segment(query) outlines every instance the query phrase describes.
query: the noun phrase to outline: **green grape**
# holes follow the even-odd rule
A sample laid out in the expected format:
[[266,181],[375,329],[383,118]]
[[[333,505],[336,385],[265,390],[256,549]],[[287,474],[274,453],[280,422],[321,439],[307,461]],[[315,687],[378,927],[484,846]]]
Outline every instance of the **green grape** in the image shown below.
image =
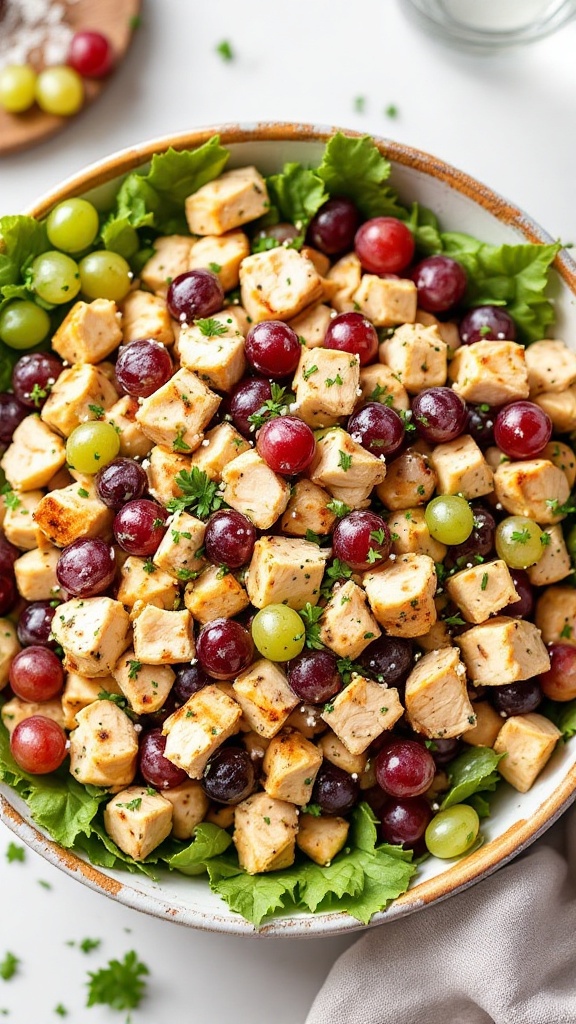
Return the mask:
[[80,271],[82,291],[89,299],[103,298],[115,301],[121,301],[127,294],[130,289],[132,277],[130,266],[124,258],[115,252],[99,250],[84,257],[80,264]]
[[55,207],[50,214],[47,221],[47,232],[50,243],[56,248],[67,253],[77,253],[89,247],[95,240],[99,227],[99,221],[97,211],[92,204],[81,198],[73,198],[62,202]]
[[68,256],[56,251],[50,251],[37,257],[32,264],[32,288],[40,298],[51,305],[56,305],[66,303],[74,299],[80,289],[80,276],[78,264]]
[[31,65],[10,65],[3,68],[0,72],[0,107],[11,113],[20,113],[29,109],[34,102],[37,76]]
[[495,546],[499,557],[505,561],[510,568],[524,569],[538,562],[545,550],[542,540],[542,531],[535,521],[523,516],[510,516],[500,522],[496,529],[495,540]]
[[427,848],[432,855],[444,859],[448,859],[459,856],[467,852],[475,843],[479,830],[479,816],[472,806],[462,804],[458,804],[439,812],[430,822],[425,833],[425,840]]
[[433,499],[427,506],[425,512],[425,519],[431,536],[442,543],[449,545],[455,545],[463,543],[470,535],[474,526],[473,513],[467,501],[462,497],[455,495],[442,495]]
[[305,629],[303,621],[296,611],[283,604],[271,604],[257,612],[252,623],[252,635],[255,645],[260,653],[269,660],[283,662],[293,659],[302,651],[305,641]]
[[49,66],[39,74],[36,84],[36,99],[39,106],[44,112],[59,116],[70,116],[78,112],[84,103],[84,86],[82,78],[73,68],[65,66]]
[[112,425],[104,422],[90,421],[79,425],[74,429],[67,440],[66,449],[67,461],[70,467],[82,473],[93,474],[113,460],[118,454],[120,447],[120,440],[118,434]]
[[47,312],[30,300],[16,300],[8,305],[0,314],[0,338],[5,344],[14,349],[29,349],[41,343],[47,335],[50,329],[50,319]]

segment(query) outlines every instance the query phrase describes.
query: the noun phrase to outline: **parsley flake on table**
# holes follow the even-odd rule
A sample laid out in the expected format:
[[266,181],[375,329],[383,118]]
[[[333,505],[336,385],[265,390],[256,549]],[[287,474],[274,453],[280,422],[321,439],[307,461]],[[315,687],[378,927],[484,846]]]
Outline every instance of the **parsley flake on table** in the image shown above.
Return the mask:
[[91,952],[91,951],[99,948],[101,944],[101,939],[94,939],[87,937],[79,942],[79,948],[86,954]]
[[224,62],[232,62],[235,58],[235,53],[229,41],[223,40],[215,48],[217,54],[221,57]]
[[12,953],[8,951],[0,963],[0,977],[5,981],[10,980],[16,973],[21,960]]
[[88,972],[88,994],[87,1003],[88,1007],[98,1004],[104,1004],[113,1009],[121,1010],[137,1008],[145,995],[146,983],[143,978],[149,975],[149,968],[138,959],[137,953],[133,950],[125,954],[123,961],[113,959],[108,962],[107,966],[95,972]]
[[10,842],[6,850],[5,856],[8,863],[19,862],[25,862],[25,848],[13,842]]

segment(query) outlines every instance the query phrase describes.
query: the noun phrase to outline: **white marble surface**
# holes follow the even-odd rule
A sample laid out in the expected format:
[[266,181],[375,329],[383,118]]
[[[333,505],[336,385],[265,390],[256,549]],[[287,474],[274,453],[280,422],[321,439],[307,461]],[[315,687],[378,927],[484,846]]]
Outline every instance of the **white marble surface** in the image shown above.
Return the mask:
[[[64,133],[35,149],[0,160],[0,206],[2,213],[18,212],[61,179],[114,150],[168,132],[225,121],[296,120],[345,126],[392,137],[438,155],[481,179],[523,207],[554,236],[576,242],[575,166],[576,24],[530,49],[494,58],[470,57],[434,45],[406,22],[395,0],[275,0],[215,0],[209,5],[180,0],[146,0],[141,27],[129,56],[101,100]],[[11,833],[0,825],[0,960],[7,948],[22,959],[21,969],[11,982],[0,981],[0,1008],[14,1024],[50,1024],[61,1019],[77,1024],[124,1024],[125,1014],[84,1006],[86,972],[134,947],[150,968],[149,998],[133,1016],[133,1024],[170,1024],[192,1020],[200,1024],[304,1024],[307,1010],[330,965],[351,940],[247,940],[196,933],[132,912],[80,886],[27,851],[25,864],[8,864],[4,855]],[[87,955],[65,943],[88,936],[102,939],[101,948]],[[213,50],[222,39],[229,39],[238,57],[225,64]],[[59,1001],[70,1010],[66,1019],[53,1013]],[[365,96],[365,113],[355,112],[354,98]],[[399,115],[392,121],[383,111],[393,103]]]

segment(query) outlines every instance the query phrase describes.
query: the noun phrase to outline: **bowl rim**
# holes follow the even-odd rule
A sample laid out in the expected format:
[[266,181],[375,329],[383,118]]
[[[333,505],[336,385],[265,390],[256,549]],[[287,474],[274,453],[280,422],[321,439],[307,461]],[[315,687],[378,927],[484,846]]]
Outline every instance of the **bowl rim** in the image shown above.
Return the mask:
[[[528,819],[522,818],[500,835],[434,878],[418,883],[365,925],[343,912],[335,911],[317,916],[312,914],[278,918],[258,929],[242,918],[199,909],[174,907],[155,893],[144,892],[110,876],[48,838],[8,800],[10,788],[4,785],[0,794],[0,816],[6,825],[28,845],[51,863],[95,890],[134,909],[201,930],[238,935],[277,937],[335,935],[357,931],[405,916],[428,904],[442,900],[461,891],[497,870],[522,852],[551,826],[576,798],[576,763],[567,772],[561,782]],[[251,142],[326,142],[337,131],[358,139],[367,134],[343,128],[294,122],[265,122],[213,125],[152,139],[116,152],[71,176],[38,199],[25,212],[38,218],[46,216],[50,209],[64,198],[83,194],[137,168],[171,146],[178,150],[197,147],[217,133],[223,146]],[[519,231],[528,242],[549,244],[553,239],[526,213],[477,180],[431,154],[377,135],[369,135],[381,152],[392,161],[435,178],[481,207],[497,219]],[[564,249],[556,256],[553,266],[576,297],[576,264]]]

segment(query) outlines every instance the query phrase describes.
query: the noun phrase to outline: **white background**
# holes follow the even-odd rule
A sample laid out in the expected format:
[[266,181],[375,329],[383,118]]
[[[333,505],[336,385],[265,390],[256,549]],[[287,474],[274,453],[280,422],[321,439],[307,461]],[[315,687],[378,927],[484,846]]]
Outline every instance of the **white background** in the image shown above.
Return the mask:
[[[526,50],[490,58],[464,55],[436,46],[403,18],[400,4],[390,0],[219,0],[194,4],[187,0],[147,0],[133,48],[104,96],[61,135],[35,149],[0,160],[0,213],[18,212],[63,178],[115,150],[162,134],[225,121],[295,120],[338,125],[392,137],[433,153],[478,177],[525,209],[551,233],[565,242],[576,241],[576,130],[576,24]],[[25,864],[8,865],[3,854],[11,834],[0,825],[0,959],[8,948],[22,959],[19,974],[7,984],[0,979],[0,1009],[9,1008],[11,1024],[51,1024],[62,1019],[72,1024],[124,1024],[125,1014],[85,1006],[85,973],[134,947],[150,967],[149,998],[133,1016],[133,1024],[229,1024],[304,1024],[306,1013],[331,964],[352,939],[272,940],[233,939],[191,931],[132,912],[80,886],[28,851]],[[88,936],[103,939],[100,949],[87,955],[65,943]],[[238,57],[231,64],[222,63],[214,48],[222,39],[229,39]],[[392,121],[383,112],[390,103],[398,106],[398,117]],[[65,1019],[52,1012],[59,1001],[70,1010]],[[365,96],[365,113],[355,112],[354,98]]]

